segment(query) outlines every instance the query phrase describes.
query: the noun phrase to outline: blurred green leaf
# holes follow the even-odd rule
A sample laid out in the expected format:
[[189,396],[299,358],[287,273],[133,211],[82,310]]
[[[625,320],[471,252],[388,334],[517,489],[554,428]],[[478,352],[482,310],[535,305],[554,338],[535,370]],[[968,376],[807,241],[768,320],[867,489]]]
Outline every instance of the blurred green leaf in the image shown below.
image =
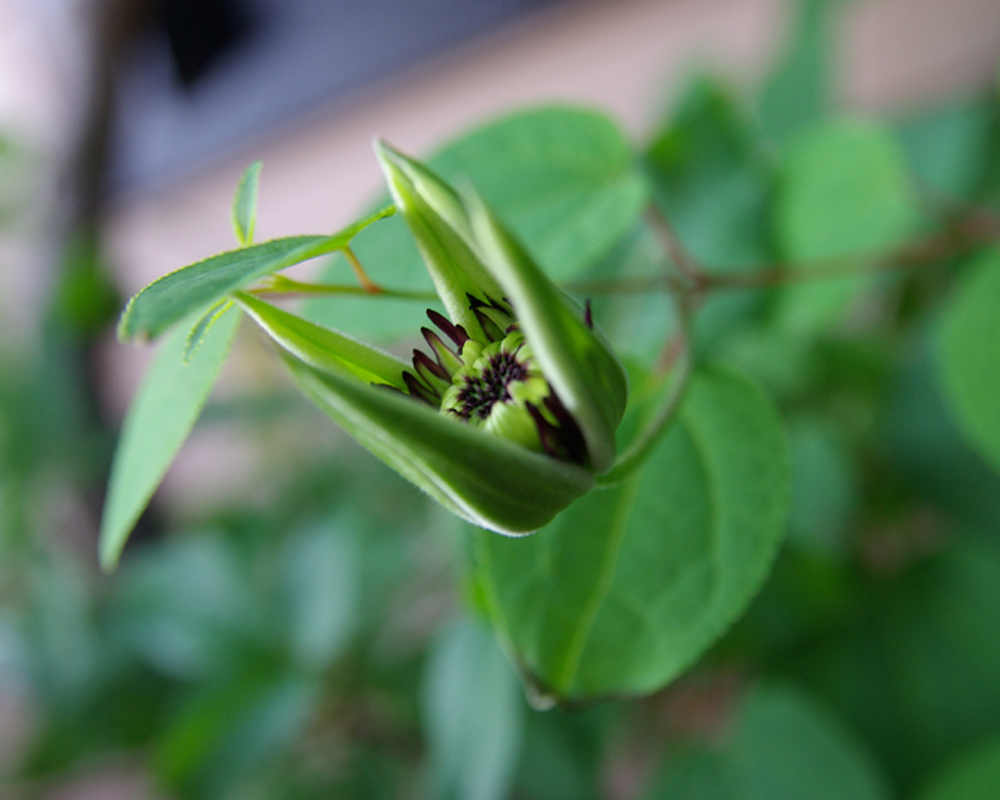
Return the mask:
[[186,316],[217,302],[231,292],[267,275],[313,258],[341,250],[349,244],[356,234],[373,223],[395,213],[390,205],[330,236],[302,236],[279,239],[224,253],[182,268],[155,281],[131,299],[119,322],[118,335],[122,341],[155,337]]
[[647,800],[887,800],[891,795],[870,756],[839,721],[801,692],[780,686],[766,686],[754,690],[738,711],[734,728],[715,751],[695,750],[668,761],[663,776]]
[[837,708],[872,745],[900,784],[910,785],[936,763],[954,757],[969,746],[1000,729],[1000,641],[994,632],[1000,628],[1000,559],[994,546],[965,541],[913,568],[890,583],[884,579],[869,586],[863,601],[868,613],[859,626],[819,641],[790,667],[833,707]]
[[693,380],[676,421],[636,478],[616,488],[590,492],[533,537],[514,539],[485,535],[479,537],[479,576],[486,588],[494,623],[544,689],[571,698],[618,693],[654,692],[694,662],[742,612],[765,578],[784,530],[788,501],[788,456],[775,410],[754,386],[730,373],[708,370]]
[[644,161],[650,175],[657,203],[687,249],[709,267],[729,269],[773,261],[767,205],[773,192],[774,170],[765,154],[759,136],[735,97],[723,86],[709,79],[700,79],[689,87],[665,126],[647,150]]
[[234,309],[225,313],[205,336],[203,344],[186,365],[183,360],[189,328],[182,325],[163,343],[148,371],[126,416],[112,466],[101,524],[100,559],[103,568],[109,570],[115,567],[128,536],[191,430],[214,384],[229,350],[242,313]]
[[291,650],[297,663],[307,671],[319,671],[329,666],[342,650],[354,627],[358,592],[358,552],[351,533],[340,516],[321,523],[316,523],[299,531],[289,540],[282,554],[282,570],[284,578],[284,591],[288,605],[288,634]]
[[601,748],[605,731],[615,725],[617,713],[625,708],[606,704],[587,709],[577,709],[571,715],[530,710],[527,716],[521,764],[514,796],[524,795],[549,800],[588,800],[600,797]]
[[121,301],[117,290],[109,276],[110,270],[101,253],[99,233],[92,229],[82,228],[74,232],[67,242],[61,260],[59,281],[54,300],[54,311],[59,322],[68,326],[74,331],[85,336],[92,336],[113,322]]
[[781,145],[786,144],[811,126],[819,122],[829,110],[833,86],[831,78],[831,11],[839,0],[799,0],[796,19],[791,38],[782,57],[763,85],[759,102],[759,114],[762,126],[769,137]]
[[509,796],[520,754],[525,703],[515,674],[488,631],[463,618],[447,629],[430,653],[424,684],[424,724],[430,747],[432,796],[449,800],[500,800]]
[[274,762],[301,732],[316,703],[316,686],[310,682],[249,671],[235,679],[215,684],[206,684],[181,707],[157,744],[152,763],[161,780],[176,787],[188,787],[186,794],[208,798],[221,797],[224,791]]
[[1000,541],[1000,475],[966,440],[955,427],[944,398],[931,340],[935,339],[925,327],[918,332],[913,350],[904,361],[881,415],[879,429],[883,434],[894,466],[907,481],[914,495],[940,508],[964,527],[975,528],[993,534],[995,541]]
[[946,397],[958,426],[969,442],[1000,471],[1000,251],[992,249],[970,265],[945,307],[940,329],[939,368]]
[[[609,252],[635,225],[648,200],[649,191],[643,175],[637,170],[629,143],[614,121],[604,115],[590,110],[567,107],[542,107],[511,115],[487,124],[447,145],[427,162],[442,178],[460,188],[470,183],[514,232],[550,277],[561,282],[581,275],[584,269]],[[416,333],[423,321],[424,303],[364,304],[363,299],[335,298],[311,301],[307,313],[315,321],[371,339],[382,341]],[[375,282],[396,288],[430,289],[430,280],[402,220],[394,220],[360,237],[354,250]]]
[[983,182],[993,145],[996,112],[987,98],[975,98],[948,103],[907,119],[897,126],[901,142],[908,158],[909,166],[915,176],[925,187],[950,198],[971,199]]
[[[786,161],[774,209],[774,228],[780,251],[793,269],[807,271],[823,259],[846,258],[861,265],[903,242],[915,230],[920,218],[902,151],[889,131],[873,123],[857,121],[836,121],[814,129],[796,142]],[[860,290],[871,284],[872,275],[789,285],[781,290],[780,318],[791,330],[809,330],[828,324]]]
[[553,107],[528,110],[493,122],[450,144],[428,163],[446,179],[458,185],[468,181],[510,227],[553,280],[569,280],[610,250],[633,227],[648,200],[649,188],[636,167],[630,144],[614,121],[601,113],[581,108]]
[[918,219],[912,188],[901,149],[889,131],[875,123],[852,120],[839,120],[814,129],[798,141],[784,164],[782,181],[775,209],[775,230],[783,255],[792,262],[879,252],[898,244],[913,228]]
[[821,419],[803,419],[790,426],[789,435],[792,480],[791,509],[789,524],[790,540],[809,552],[829,558],[838,558],[846,555],[850,527],[858,510],[859,490],[855,464],[836,429]]
[[994,740],[984,746],[980,745],[934,778],[918,796],[919,800],[994,800],[1000,796],[1000,740]]
[[232,672],[245,655],[245,642],[263,637],[264,616],[261,612],[264,601],[231,543],[216,532],[197,533],[192,531],[137,553],[137,557],[127,563],[116,585],[113,621],[115,634],[153,668],[162,674],[181,680],[205,680]]
[[232,221],[235,234],[240,244],[244,246],[252,246],[256,221],[258,194],[262,162],[258,160],[249,165],[242,175],[238,183],[233,202],[232,211]]
[[747,797],[774,800],[785,797],[789,800],[873,800],[890,797],[889,792],[871,757],[835,717],[816,705],[804,694],[784,688],[770,687],[756,690],[746,702],[731,742],[732,756],[741,777],[742,788]]

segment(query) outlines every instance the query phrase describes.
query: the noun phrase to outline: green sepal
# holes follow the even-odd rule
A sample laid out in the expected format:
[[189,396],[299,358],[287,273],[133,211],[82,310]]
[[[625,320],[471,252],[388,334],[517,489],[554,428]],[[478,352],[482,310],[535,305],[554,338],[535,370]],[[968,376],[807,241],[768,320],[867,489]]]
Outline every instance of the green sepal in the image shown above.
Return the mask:
[[463,326],[472,338],[484,338],[480,323],[470,308],[469,295],[486,302],[489,296],[499,299],[502,295],[497,281],[490,275],[473,249],[470,222],[460,198],[450,186],[421,164],[396,151],[382,141],[376,141],[374,147],[396,207],[403,216],[416,242],[437,290],[452,321]]
[[407,389],[402,376],[408,365],[400,359],[334,330],[315,324],[244,292],[238,292],[233,295],[234,299],[276,343],[296,358],[310,366],[326,372],[346,372],[363,381],[386,384],[402,391]]
[[443,416],[413,398],[361,382],[342,372],[324,372],[308,365],[286,352],[282,354],[298,387],[364,447],[454,513],[473,524],[505,535],[521,535],[536,531],[594,486],[593,476],[583,468],[548,457]]
[[601,332],[588,327],[578,306],[562,291],[552,283],[526,252],[501,225],[478,197],[470,196],[466,200],[475,241],[489,271],[501,285],[503,294],[511,303],[519,325],[545,376],[579,426],[586,442],[592,471],[601,475],[613,466],[615,455],[615,432],[624,415],[628,391],[627,375]]

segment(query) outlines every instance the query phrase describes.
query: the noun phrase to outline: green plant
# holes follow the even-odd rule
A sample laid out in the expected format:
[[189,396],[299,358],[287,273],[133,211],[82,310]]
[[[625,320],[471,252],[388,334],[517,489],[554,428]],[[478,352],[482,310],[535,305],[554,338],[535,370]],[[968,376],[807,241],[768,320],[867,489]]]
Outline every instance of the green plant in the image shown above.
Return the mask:
[[[259,164],[247,171],[233,205],[239,248],[168,276],[140,294],[121,322],[124,337],[165,337],[119,444],[118,488],[109,495],[102,551],[109,566],[204,404],[211,420],[240,419],[253,431],[284,421],[317,431],[326,421],[284,395],[248,405],[206,400],[244,314],[261,322],[298,377],[340,417],[378,406],[407,416],[408,453],[448,454],[446,422],[488,462],[496,452],[582,480],[543,503],[547,522],[535,534],[510,539],[451,515],[342,439],[320,462],[287,456],[269,477],[271,501],[225,509],[163,541],[136,543],[114,580],[92,592],[72,560],[56,554],[24,568],[16,640],[50,716],[22,772],[42,777],[121,749],[137,754],[161,782],[183,797],[324,796],[597,797],[624,771],[636,797],[788,798],[993,797],[1000,714],[1000,559],[998,234],[1000,106],[993,90],[903,119],[857,119],[830,110],[822,60],[823,3],[809,3],[801,42],[751,104],[710,77],[696,80],[638,152],[605,114],[556,106],[520,112],[465,134],[427,161],[469,204],[420,194],[421,165],[387,154],[398,213],[381,209],[340,233],[252,244]],[[526,305],[500,280],[512,308],[460,303],[469,288],[431,279],[423,261],[477,259],[495,272],[511,266],[485,253],[478,194],[571,303],[529,268],[528,291],[550,292],[530,318],[543,325],[549,308],[568,315],[560,336],[596,325],[629,375],[628,408],[604,414],[617,454],[597,467],[569,446],[544,455],[539,425],[523,425],[547,390],[536,381],[519,401],[509,443],[483,438],[409,399],[367,386],[382,381],[410,393],[404,370],[441,401],[467,364],[437,362],[449,377],[334,336],[323,325],[389,346],[425,326],[427,306],[456,325],[481,328],[484,348],[498,344]],[[504,502],[545,481],[522,474],[483,473]],[[336,254],[316,284],[276,273],[296,262]],[[441,496],[466,498],[468,474],[449,474]],[[22,412],[5,383],[0,399],[10,420]],[[297,317],[264,300],[306,299]],[[530,375],[554,383],[549,365]]]

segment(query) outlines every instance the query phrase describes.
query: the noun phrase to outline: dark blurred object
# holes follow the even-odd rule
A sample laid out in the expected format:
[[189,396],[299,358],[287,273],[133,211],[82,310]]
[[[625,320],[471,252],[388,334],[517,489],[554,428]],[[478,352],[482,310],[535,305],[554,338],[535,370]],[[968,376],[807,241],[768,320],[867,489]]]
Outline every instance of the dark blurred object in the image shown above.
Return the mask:
[[553,4],[556,0],[378,0],[366,3],[315,0],[162,0],[159,13],[138,43],[120,78],[112,183],[115,190],[163,185],[200,166],[232,153],[233,149],[319,107],[330,107],[361,88],[421,58],[509,20],[529,10]]
[[168,38],[177,76],[184,87],[189,88],[199,79],[219,56],[234,45],[246,34],[249,27],[249,19],[244,8],[235,0],[161,0],[160,23]]

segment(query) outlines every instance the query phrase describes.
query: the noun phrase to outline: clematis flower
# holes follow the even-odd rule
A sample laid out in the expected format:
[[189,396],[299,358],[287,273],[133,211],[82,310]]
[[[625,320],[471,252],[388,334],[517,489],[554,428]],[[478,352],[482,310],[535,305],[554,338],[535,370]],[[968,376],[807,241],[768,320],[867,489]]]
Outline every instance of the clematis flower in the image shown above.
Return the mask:
[[376,151],[396,206],[413,234],[448,316],[428,310],[430,326],[420,329],[427,350],[415,350],[410,364],[331,329],[318,326],[241,291],[233,297],[279,346],[297,384],[321,408],[366,448],[452,511],[476,525],[509,535],[532,533],[594,485],[594,477],[611,469],[615,455],[615,431],[623,416],[627,395],[626,374],[589,314],[551,282],[476,195],[463,197],[426,167],[379,142]]

